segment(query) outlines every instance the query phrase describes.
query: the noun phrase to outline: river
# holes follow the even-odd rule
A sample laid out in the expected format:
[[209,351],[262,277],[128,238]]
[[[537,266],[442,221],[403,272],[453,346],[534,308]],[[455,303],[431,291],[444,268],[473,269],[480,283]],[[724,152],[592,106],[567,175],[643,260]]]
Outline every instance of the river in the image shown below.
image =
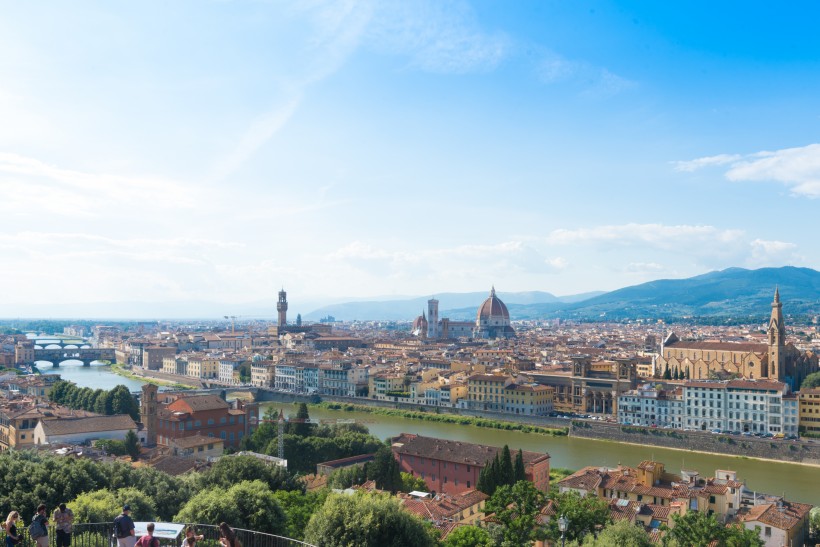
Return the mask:
[[73,382],[81,387],[99,388],[109,390],[121,384],[126,386],[130,391],[139,391],[145,382],[118,375],[112,371],[110,366],[99,363],[93,363],[89,366],[83,366],[81,361],[71,361],[62,362],[59,367],[53,367],[49,362],[37,362],[35,366],[44,374],[59,373],[62,379]]
[[[714,476],[716,469],[735,470],[750,489],[771,494],[784,494],[789,500],[820,505],[820,467],[708,454],[571,437],[553,437],[535,434],[417,420],[360,412],[337,411],[310,407],[311,419],[355,419],[364,423],[373,435],[383,439],[405,432],[434,437],[498,446],[508,444],[511,448],[550,453],[552,467],[563,467],[575,470],[585,466],[615,466],[620,463],[634,467],[643,460],[651,459],[665,463],[667,470],[677,474],[681,468],[699,471],[702,476]],[[271,403],[276,409],[284,405]],[[291,408],[284,408],[286,415]]]
[[[512,448],[550,453],[551,466],[578,469],[585,466],[614,466],[621,463],[635,467],[641,460],[652,459],[663,462],[670,472],[677,473],[682,468],[698,470],[703,476],[713,476],[716,469],[728,469],[737,471],[740,480],[744,480],[750,489],[772,494],[785,494],[787,499],[820,505],[820,467],[674,450],[649,446],[641,446],[571,437],[551,437],[542,435],[417,420],[360,412],[337,411],[310,407],[310,414],[312,419],[355,419],[364,423],[376,437],[384,439],[406,432],[428,436],[496,446],[508,445]],[[37,367],[44,373],[59,373],[63,379],[70,380],[82,387],[110,389],[122,383],[133,391],[138,391],[144,382],[120,376],[111,371],[111,367],[99,363],[85,368],[79,361],[69,361],[56,368],[41,362]],[[290,410],[290,404],[267,403],[277,408],[283,405],[286,415]]]

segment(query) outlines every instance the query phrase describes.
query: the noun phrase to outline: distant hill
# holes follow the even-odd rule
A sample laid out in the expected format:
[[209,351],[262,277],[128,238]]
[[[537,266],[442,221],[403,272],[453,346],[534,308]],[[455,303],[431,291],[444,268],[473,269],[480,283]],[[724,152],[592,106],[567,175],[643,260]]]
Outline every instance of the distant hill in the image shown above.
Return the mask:
[[[558,297],[546,292],[498,293],[509,309],[512,319],[543,319],[556,318],[590,320],[656,319],[677,320],[689,317],[762,320],[768,317],[775,287],[779,286],[785,314],[794,316],[820,314],[820,272],[811,268],[784,267],[755,269],[731,268],[684,279],[657,280],[608,292]],[[340,320],[363,319],[409,320],[422,313],[429,296],[401,300],[349,302],[322,307],[306,315],[307,319],[315,320],[329,314]],[[471,293],[448,293],[436,295],[439,300],[440,317],[448,317],[453,320],[474,320],[477,309],[488,293],[475,292]]]
[[733,268],[712,272],[686,279],[672,280],[659,280],[624,288],[603,294],[563,308],[557,314],[563,317],[588,319],[606,317],[611,319],[632,318],[679,318],[688,316],[709,317],[756,317],[763,318],[768,317],[775,287],[779,286],[785,313],[793,315],[814,314],[820,313],[820,272],[809,268],[788,267],[752,269]]
[[[404,299],[377,301],[354,301],[325,306],[303,315],[305,320],[317,320],[330,314],[338,320],[411,320],[427,310],[427,302],[432,296],[439,300],[439,317],[448,317],[455,320],[474,319],[477,308],[488,297],[488,292],[470,292],[468,293],[447,293]],[[543,305],[555,310],[566,304],[578,302],[604,293],[596,292],[558,297],[550,293],[541,291],[527,291],[525,292],[497,292],[498,296],[503,300],[513,314],[512,309],[518,306],[536,306]]]

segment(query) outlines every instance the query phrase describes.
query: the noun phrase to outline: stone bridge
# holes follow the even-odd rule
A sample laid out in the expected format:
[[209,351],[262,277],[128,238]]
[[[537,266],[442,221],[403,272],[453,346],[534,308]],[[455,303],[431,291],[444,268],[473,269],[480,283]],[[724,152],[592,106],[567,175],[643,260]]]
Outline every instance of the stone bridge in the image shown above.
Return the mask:
[[35,361],[44,361],[51,362],[54,367],[58,367],[61,362],[69,360],[77,360],[82,361],[84,366],[90,366],[92,361],[107,361],[112,364],[116,362],[115,351],[113,348],[70,348],[48,349],[34,348],[34,355]]

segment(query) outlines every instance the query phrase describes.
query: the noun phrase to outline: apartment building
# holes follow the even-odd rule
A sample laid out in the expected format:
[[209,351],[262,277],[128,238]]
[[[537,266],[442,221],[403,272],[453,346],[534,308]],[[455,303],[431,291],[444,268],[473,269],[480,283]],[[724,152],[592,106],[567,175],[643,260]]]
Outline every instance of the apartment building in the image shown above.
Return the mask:
[[251,375],[251,385],[258,387],[270,387],[274,386],[276,373],[278,366],[271,360],[256,360],[251,363],[250,369]]
[[237,446],[243,437],[251,432],[251,422],[258,417],[258,405],[237,400],[230,404],[216,395],[176,395],[162,403],[157,412],[157,445],[170,446],[175,440],[196,435],[220,439],[229,447]]
[[516,381],[511,377],[502,375],[480,374],[474,374],[467,378],[467,397],[461,399],[459,404],[463,408],[475,410],[482,410],[521,415],[547,415],[553,411],[554,389],[550,386],[527,382]]
[[820,435],[820,387],[813,389],[803,389],[798,393],[799,411],[799,429],[801,433],[807,433],[815,435]]
[[626,392],[618,398],[618,422],[622,424],[652,427],[673,428],[678,429],[683,427],[681,423],[683,406],[682,390],[669,390],[659,389],[651,384],[645,384],[637,389]]

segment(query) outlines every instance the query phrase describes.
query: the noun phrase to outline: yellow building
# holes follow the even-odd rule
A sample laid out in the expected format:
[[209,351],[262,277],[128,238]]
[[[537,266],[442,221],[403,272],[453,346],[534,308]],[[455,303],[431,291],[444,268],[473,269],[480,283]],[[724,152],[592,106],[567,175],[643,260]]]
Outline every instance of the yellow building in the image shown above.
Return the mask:
[[548,415],[553,409],[554,391],[552,387],[529,382],[516,382],[512,377],[500,375],[475,374],[467,378],[467,397],[460,400],[460,407],[475,410],[485,410],[523,415]]
[[378,400],[388,400],[390,397],[389,393],[403,392],[405,391],[409,392],[409,386],[405,384],[406,375],[398,373],[378,373],[368,378],[369,388],[369,397]]
[[820,387],[813,389],[803,389],[798,393],[799,409],[799,430],[800,434],[807,433],[820,436]]

